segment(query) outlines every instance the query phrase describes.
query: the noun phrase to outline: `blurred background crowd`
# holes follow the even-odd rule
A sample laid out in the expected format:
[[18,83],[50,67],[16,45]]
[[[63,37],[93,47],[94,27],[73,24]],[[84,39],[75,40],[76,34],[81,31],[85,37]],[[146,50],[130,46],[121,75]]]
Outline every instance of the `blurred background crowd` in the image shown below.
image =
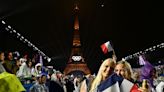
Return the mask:
[[[19,52],[5,52],[1,51],[0,54],[0,83],[4,82],[3,83],[0,90],[2,91],[3,89],[8,90],[10,90],[10,85],[13,84],[14,80],[17,80],[14,85],[19,85],[19,87],[15,88],[18,92],[26,91],[27,92],[98,92],[102,89],[98,87],[104,83],[105,81],[107,86],[109,82],[107,82],[110,78],[114,76],[114,78],[120,77],[129,81],[137,85],[138,89],[137,90],[139,91],[132,91],[135,92],[163,92],[164,84],[164,64],[155,66],[148,62],[144,56],[141,58],[144,60],[144,64],[139,68],[132,68],[130,64],[126,61],[125,60],[117,61],[116,58],[108,58],[102,62],[102,63],[97,74],[78,75],[65,75],[60,71],[56,70],[53,66],[44,66],[42,58],[39,54],[33,55],[31,58],[27,53],[23,55],[20,55]],[[2,76],[6,76],[10,75],[15,75],[17,79],[13,79],[9,80],[9,78],[7,79],[3,78],[7,81],[6,82],[5,84]],[[141,88],[144,79],[148,80],[147,81],[148,86],[146,91]],[[158,87],[159,84],[163,86]],[[116,80],[119,81],[121,80]],[[161,91],[158,90],[160,89]],[[5,91],[8,92],[10,91]]]

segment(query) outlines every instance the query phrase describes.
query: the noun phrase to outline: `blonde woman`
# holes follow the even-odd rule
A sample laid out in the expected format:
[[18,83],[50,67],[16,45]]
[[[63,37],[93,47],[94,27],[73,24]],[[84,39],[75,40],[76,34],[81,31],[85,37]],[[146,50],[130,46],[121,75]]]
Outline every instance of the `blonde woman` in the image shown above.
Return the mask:
[[115,61],[111,58],[109,58],[104,61],[103,62],[100,67],[98,72],[97,75],[93,81],[91,85],[90,91],[88,92],[96,92],[97,90],[97,86],[103,81],[107,79],[105,78],[107,78],[113,73],[115,65]]
[[132,69],[130,64],[126,61],[120,60],[122,61],[117,62],[115,69],[115,73],[120,76],[121,76],[126,79],[133,82],[132,75]]
[[[134,83],[134,80],[132,78],[133,73],[132,75],[132,69],[130,64],[126,61],[120,60],[122,61],[117,62],[115,69],[115,73],[119,76],[121,76],[126,79]],[[137,91],[138,92],[150,92],[149,89],[147,89],[139,88]],[[136,83],[134,84],[138,84],[140,83]],[[136,92],[136,90],[134,90],[135,92]]]

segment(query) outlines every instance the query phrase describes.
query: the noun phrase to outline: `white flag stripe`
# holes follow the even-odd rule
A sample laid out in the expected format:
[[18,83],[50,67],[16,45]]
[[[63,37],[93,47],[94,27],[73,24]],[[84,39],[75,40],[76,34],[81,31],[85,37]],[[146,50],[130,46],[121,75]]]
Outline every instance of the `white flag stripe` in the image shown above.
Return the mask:
[[110,43],[109,41],[105,43],[105,46],[108,47]]
[[116,83],[103,91],[101,92],[120,92],[119,85],[119,83],[117,81]]
[[123,92],[130,92],[130,91],[132,88],[134,84],[126,79],[124,79],[121,84],[120,87],[120,91]]
[[105,45],[108,49],[108,52],[113,51],[113,47],[111,46],[110,41],[109,41],[105,43]]
[[162,80],[156,87],[156,92],[163,92],[164,88],[164,82]]

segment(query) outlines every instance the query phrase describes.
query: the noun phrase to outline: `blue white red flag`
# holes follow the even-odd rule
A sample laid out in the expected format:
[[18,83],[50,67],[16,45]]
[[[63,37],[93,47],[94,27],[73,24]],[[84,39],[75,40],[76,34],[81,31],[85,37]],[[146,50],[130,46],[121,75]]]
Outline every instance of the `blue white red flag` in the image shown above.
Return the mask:
[[133,83],[128,80],[116,75],[117,74],[113,74],[98,86],[98,92],[141,92],[139,91],[138,90],[138,86],[137,85]]
[[111,44],[110,45],[110,41],[107,41],[107,42],[101,45],[101,48],[104,54],[109,53],[107,52],[113,51],[113,48]]

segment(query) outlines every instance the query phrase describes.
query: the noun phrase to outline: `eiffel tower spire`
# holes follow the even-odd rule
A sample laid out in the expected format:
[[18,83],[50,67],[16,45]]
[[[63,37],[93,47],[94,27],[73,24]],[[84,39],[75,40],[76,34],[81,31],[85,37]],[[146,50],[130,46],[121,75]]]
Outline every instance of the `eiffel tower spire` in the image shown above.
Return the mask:
[[78,17],[79,13],[79,8],[77,4],[75,4],[75,6],[73,10],[74,16],[74,26],[73,39],[73,45],[70,58],[69,63],[74,61],[73,59],[72,61],[72,56],[81,56],[82,59],[80,61],[84,62],[84,59],[82,58],[81,45],[80,37],[79,28],[79,21]]
[[74,13],[74,32],[73,45],[74,47],[81,46],[80,38],[79,27],[79,21],[78,17],[79,13],[79,8],[77,4],[75,4]]
[[81,51],[81,44],[80,40],[79,25],[79,19],[78,17],[79,13],[79,9],[78,4],[75,4],[75,6],[73,10],[74,16],[74,27],[73,38],[73,42],[71,54],[67,65],[64,71],[64,74],[69,74],[71,72],[80,71],[84,73],[85,74],[89,74],[90,72],[89,67],[88,69],[87,65],[84,60],[83,55]]

